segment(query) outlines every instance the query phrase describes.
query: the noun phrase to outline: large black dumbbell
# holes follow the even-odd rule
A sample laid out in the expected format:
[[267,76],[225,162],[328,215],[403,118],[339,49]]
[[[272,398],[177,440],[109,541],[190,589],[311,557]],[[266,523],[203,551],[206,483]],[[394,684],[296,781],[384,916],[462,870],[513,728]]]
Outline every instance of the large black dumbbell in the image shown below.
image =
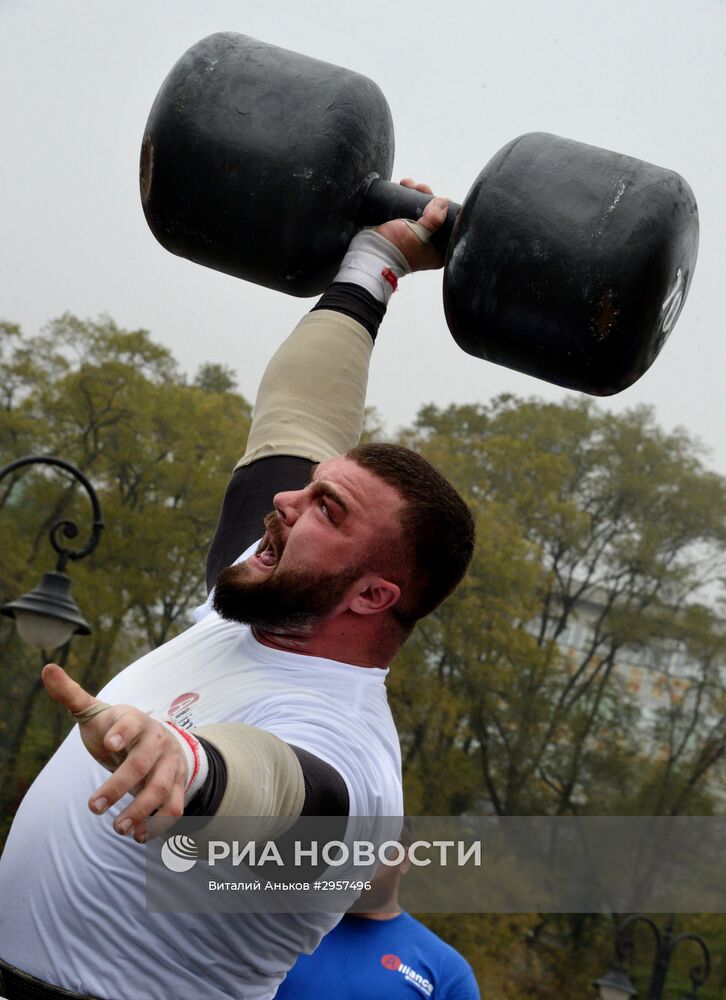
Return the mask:
[[[511,141],[483,168],[462,206],[451,204],[447,222],[436,238],[445,249],[444,304],[447,322],[456,341],[466,352],[573,389],[604,396],[628,387],[650,367],[674,325],[690,285],[698,246],[697,207],[689,186],[678,174],[633,158],[544,133],[530,133]],[[169,250],[204,265],[294,295],[319,294],[331,280],[353,235],[359,228],[399,217],[418,218],[430,197],[390,183],[394,149],[393,125],[387,102],[377,85],[362,75],[237,34],[219,32],[199,42],[180,58],[163,84],[150,113],[142,146],[140,183],[144,213],[155,236]]]

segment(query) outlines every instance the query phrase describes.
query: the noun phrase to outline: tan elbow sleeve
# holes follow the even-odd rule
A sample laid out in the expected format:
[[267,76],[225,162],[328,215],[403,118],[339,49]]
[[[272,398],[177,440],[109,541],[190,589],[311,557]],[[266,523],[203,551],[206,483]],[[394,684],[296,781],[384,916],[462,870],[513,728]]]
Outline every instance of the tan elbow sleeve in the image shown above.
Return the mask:
[[362,429],[369,364],[373,345],[370,335],[357,321],[336,311],[321,309],[307,314],[273,356],[263,376],[258,392],[246,451],[236,468],[250,464],[258,459],[278,455],[296,456],[318,462],[343,454],[358,444]]
[[223,758],[227,772],[227,785],[216,816],[282,817],[279,823],[260,822],[259,827],[251,831],[251,837],[271,838],[284,832],[301,813],[305,798],[305,788],[302,768],[296,756],[287,744],[272,734],[258,728],[242,724],[231,723],[205,726],[193,729],[194,735],[211,743]]

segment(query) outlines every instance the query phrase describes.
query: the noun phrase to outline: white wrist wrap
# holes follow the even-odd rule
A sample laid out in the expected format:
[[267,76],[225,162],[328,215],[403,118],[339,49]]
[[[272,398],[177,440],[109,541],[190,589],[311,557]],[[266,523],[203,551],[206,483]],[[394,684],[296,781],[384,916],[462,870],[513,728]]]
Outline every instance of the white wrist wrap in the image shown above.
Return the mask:
[[184,753],[187,765],[187,778],[184,802],[186,806],[201,788],[206,780],[209,768],[207,755],[201,743],[191,734],[180,728],[168,718],[162,722],[169,732],[174,736]]
[[370,228],[358,233],[351,242],[333,282],[347,282],[359,285],[371,293],[378,301],[387,304],[397,284],[397,280],[412,271],[403,253],[392,242]]

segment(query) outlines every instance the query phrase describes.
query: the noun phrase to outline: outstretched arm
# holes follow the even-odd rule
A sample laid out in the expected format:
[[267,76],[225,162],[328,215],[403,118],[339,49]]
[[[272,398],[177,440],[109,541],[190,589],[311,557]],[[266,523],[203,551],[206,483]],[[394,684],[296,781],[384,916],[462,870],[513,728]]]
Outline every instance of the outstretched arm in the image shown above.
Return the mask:
[[[130,705],[109,705],[90,695],[58,666],[50,663],[42,670],[45,688],[54,700],[69,710],[79,723],[81,739],[93,758],[113,773],[88,799],[89,810],[101,816],[129,793],[134,799],[114,819],[114,828],[120,835],[132,835],[140,844],[147,839],[146,821],[151,815],[179,818],[194,798],[201,796],[204,808],[193,811],[195,815],[246,815],[256,817],[297,817],[306,812],[311,814],[325,808],[329,814],[338,815],[335,777],[319,770],[324,763],[257,727],[232,723],[204,727],[213,742],[205,745],[194,733],[183,731],[170,722],[161,722]],[[218,748],[221,752],[211,789],[207,785]],[[308,796],[317,799],[305,809]]]

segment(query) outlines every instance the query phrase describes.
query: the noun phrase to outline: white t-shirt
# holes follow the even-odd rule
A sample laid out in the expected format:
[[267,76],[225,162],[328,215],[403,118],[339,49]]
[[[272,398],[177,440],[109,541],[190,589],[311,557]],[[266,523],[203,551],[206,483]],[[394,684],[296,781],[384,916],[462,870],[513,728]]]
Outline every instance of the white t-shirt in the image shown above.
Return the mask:
[[[86,800],[109,775],[85,750],[76,727],[33,783],[16,816],[0,861],[0,958],[43,981],[109,1000],[269,1000],[300,952],[309,953],[340,918],[337,914],[162,914],[146,912],[145,847],[115,833],[111,821],[126,806],[127,798],[99,818],[89,811]],[[259,643],[248,627],[222,620],[207,603],[199,611],[195,626],[136,661],[111,680],[98,696],[112,703],[130,703],[157,718],[172,717],[184,729],[212,723],[241,722],[263,729],[333,765],[347,783],[351,815],[402,815],[400,748],[385,692],[386,669],[363,668],[336,661],[276,650]]]

